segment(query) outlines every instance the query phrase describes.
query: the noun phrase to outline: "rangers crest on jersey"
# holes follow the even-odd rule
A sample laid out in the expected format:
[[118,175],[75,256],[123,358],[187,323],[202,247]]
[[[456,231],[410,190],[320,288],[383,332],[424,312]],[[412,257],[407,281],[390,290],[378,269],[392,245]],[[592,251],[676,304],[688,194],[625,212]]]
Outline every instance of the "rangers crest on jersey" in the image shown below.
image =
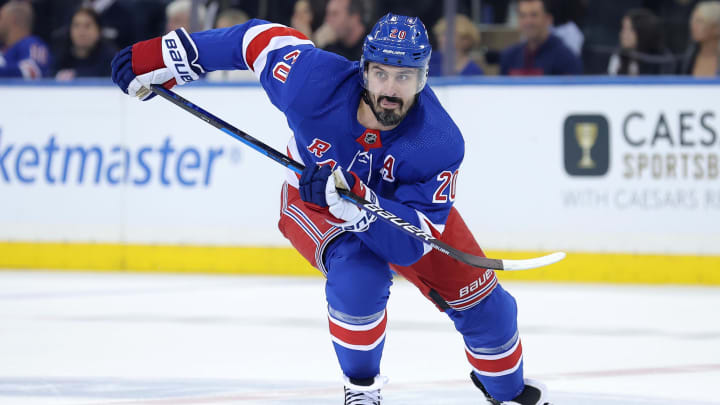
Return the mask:
[[318,138],[314,138],[312,144],[307,147],[308,151],[314,154],[317,158],[321,158],[332,146],[331,144],[322,140]]

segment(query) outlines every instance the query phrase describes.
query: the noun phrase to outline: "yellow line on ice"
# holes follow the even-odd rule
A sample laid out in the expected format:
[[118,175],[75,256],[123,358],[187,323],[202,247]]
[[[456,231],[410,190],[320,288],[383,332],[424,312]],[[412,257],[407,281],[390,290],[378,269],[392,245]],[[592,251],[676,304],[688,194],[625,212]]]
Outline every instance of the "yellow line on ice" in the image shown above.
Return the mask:
[[[292,248],[274,247],[156,245],[93,243],[0,242],[0,268],[27,269],[124,271],[190,273],[319,276],[319,272],[315,270]],[[569,252],[566,259],[558,263],[544,268],[512,272],[497,272],[501,280],[585,282],[659,284],[681,284],[720,285],[720,256],[656,255]],[[540,256],[548,252],[518,252],[487,250],[488,257],[508,259],[522,259]]]
[[155,272],[221,273],[236,274],[297,275],[313,275],[317,272],[292,248],[212,246],[158,245],[137,245],[94,243],[32,243],[0,242],[0,268],[71,270],[111,270]]

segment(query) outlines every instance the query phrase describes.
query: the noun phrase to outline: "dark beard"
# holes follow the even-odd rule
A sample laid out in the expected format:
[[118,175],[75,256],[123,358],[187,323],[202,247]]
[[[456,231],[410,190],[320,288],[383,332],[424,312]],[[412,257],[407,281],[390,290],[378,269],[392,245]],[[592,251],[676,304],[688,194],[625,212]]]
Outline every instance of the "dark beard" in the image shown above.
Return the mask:
[[[399,109],[401,112],[404,104],[401,99],[394,97],[380,96],[377,101],[377,106],[371,99],[368,90],[363,90],[362,97],[363,101],[369,106],[377,121],[384,126],[394,126],[399,124],[406,116],[409,111],[397,113],[395,111],[379,107],[379,103],[384,99],[399,104]],[[416,95],[415,102],[417,99],[418,95]]]

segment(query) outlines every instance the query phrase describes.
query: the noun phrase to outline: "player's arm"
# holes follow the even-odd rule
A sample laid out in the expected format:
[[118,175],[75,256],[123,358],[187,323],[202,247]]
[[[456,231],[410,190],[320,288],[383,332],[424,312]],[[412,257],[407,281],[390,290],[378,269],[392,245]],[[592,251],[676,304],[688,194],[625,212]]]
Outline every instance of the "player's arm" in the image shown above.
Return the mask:
[[431,249],[429,245],[423,243],[384,221],[378,219],[373,215],[344,199],[337,193],[336,188],[345,188],[420,228],[436,237],[441,234],[453,203],[455,195],[454,185],[461,159],[434,172],[426,178],[398,185],[392,200],[378,196],[370,189],[353,173],[337,167],[332,173],[328,166],[307,168],[300,180],[300,191],[302,199],[320,206],[328,206],[331,214],[338,219],[335,225],[353,233],[366,244],[371,250],[391,263],[406,266],[415,262]]
[[113,60],[113,81],[130,96],[137,96],[141,88],[154,84],[160,84],[168,88],[198,80],[205,72],[219,70],[252,70],[259,79],[275,105],[283,111],[290,105],[304,82],[303,77],[312,70],[306,54],[315,49],[310,40],[297,30],[278,24],[272,24],[262,20],[253,19],[246,23],[227,28],[210,30],[191,34],[180,28],[163,36],[137,43],[120,51]]

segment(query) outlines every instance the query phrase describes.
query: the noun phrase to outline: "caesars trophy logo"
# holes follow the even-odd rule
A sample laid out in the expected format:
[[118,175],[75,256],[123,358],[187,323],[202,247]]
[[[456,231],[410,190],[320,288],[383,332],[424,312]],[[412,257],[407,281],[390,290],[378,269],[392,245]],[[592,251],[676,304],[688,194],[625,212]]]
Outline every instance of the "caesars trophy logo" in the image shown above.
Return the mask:
[[574,176],[601,176],[606,174],[609,168],[609,127],[607,119],[600,115],[571,115],[565,120],[564,129],[564,157],[565,169],[568,174]]
[[575,126],[575,134],[578,144],[582,150],[582,157],[578,163],[578,167],[585,169],[590,169],[596,167],[596,163],[592,159],[590,152],[597,139],[598,126],[594,123],[577,123]]

